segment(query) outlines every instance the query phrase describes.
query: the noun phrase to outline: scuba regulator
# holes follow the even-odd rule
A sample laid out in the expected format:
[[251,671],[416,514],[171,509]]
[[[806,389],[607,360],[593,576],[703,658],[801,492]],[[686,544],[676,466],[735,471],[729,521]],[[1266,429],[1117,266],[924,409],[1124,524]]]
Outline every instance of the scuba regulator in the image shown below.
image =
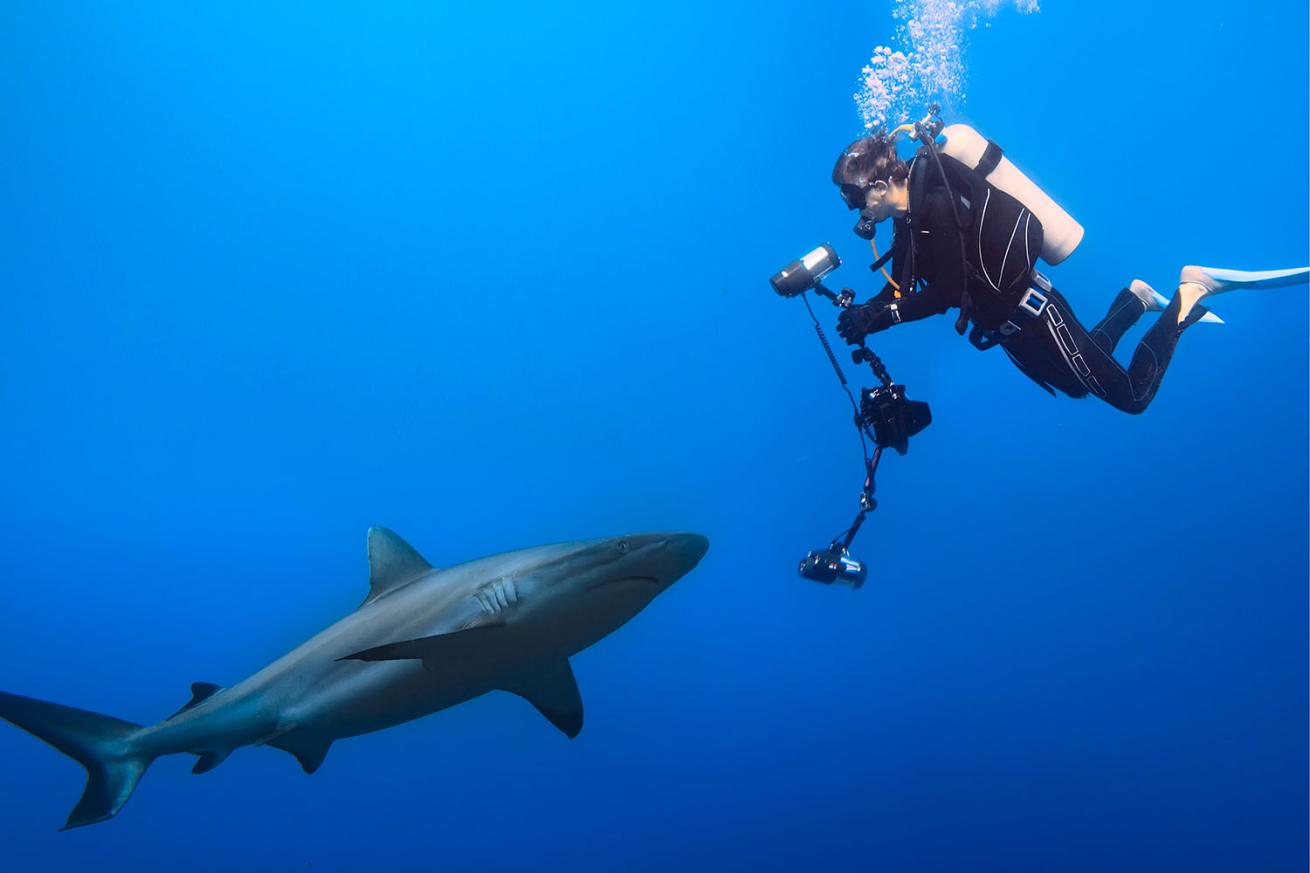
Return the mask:
[[[823,549],[809,551],[797,567],[802,577],[826,584],[842,582],[859,589],[867,578],[867,565],[851,556],[849,550],[868,514],[876,509],[875,475],[884,450],[889,448],[906,455],[910,438],[923,431],[932,421],[930,408],[926,402],[910,400],[906,395],[905,386],[894,383],[880,358],[863,343],[851,353],[854,365],[868,364],[879,383],[875,388],[861,388],[858,404],[835,354],[809,302],[807,292],[813,291],[843,310],[854,302],[855,294],[848,288],[834,294],[822,281],[842,264],[833,246],[824,244],[783,268],[769,280],[776,293],[785,298],[801,297],[813,322],[815,332],[852,407],[863,452],[866,475],[859,497],[859,509],[853,522]],[[938,106],[932,104],[925,119],[912,126],[913,138],[919,140],[939,163],[933,143],[942,128]],[[863,239],[873,240],[875,221],[863,211],[854,232]],[[891,259],[891,249],[870,266],[875,273]],[[868,448],[870,439],[875,447],[871,455]]]

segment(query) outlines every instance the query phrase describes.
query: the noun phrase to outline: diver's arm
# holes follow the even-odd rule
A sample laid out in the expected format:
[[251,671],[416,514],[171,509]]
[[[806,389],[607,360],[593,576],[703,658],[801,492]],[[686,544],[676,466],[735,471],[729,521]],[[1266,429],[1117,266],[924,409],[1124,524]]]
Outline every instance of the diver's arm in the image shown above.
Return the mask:
[[[888,283],[881,292],[861,306],[848,307],[838,318],[838,331],[848,344],[857,345],[869,334],[878,332],[905,321],[915,321],[946,312],[949,307],[956,304],[941,292],[943,285],[935,283],[917,292]],[[892,248],[892,270],[903,285],[914,281],[909,265],[911,225],[903,219],[896,219]],[[937,216],[944,205],[950,228],[954,228],[953,219],[949,217],[949,204],[944,199],[934,207],[933,215]],[[925,208],[925,222],[930,214]]]
[[868,335],[879,332],[899,323],[918,320],[946,312],[950,304],[930,285],[923,290],[888,303],[881,302],[876,298],[868,303],[843,310],[838,319],[838,332],[848,344],[857,345]]
[[886,283],[878,294],[866,301],[866,305],[871,304],[883,306],[896,302],[897,298],[896,294],[898,289],[890,283]]
[[866,332],[875,333],[902,322],[915,321],[944,313],[948,310],[950,305],[932,285],[921,290],[890,303],[874,314],[871,328]]

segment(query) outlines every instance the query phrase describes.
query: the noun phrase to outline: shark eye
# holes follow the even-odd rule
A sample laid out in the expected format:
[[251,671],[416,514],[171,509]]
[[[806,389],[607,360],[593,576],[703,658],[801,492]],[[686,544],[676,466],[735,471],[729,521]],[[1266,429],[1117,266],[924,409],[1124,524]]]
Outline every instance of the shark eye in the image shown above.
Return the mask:
[[622,540],[617,543],[616,548],[620,555],[623,555],[628,553],[630,549],[630,543],[626,540]]

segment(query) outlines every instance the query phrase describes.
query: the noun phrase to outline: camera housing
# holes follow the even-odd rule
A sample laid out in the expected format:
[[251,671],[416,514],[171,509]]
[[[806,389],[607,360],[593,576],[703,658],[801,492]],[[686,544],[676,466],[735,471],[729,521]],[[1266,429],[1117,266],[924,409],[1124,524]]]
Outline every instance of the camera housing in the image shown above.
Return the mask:
[[909,400],[905,395],[905,386],[896,384],[862,389],[860,411],[866,426],[872,429],[876,445],[882,448],[892,448],[902,455],[907,454],[909,438],[919,433],[932,422],[930,407],[926,402]]

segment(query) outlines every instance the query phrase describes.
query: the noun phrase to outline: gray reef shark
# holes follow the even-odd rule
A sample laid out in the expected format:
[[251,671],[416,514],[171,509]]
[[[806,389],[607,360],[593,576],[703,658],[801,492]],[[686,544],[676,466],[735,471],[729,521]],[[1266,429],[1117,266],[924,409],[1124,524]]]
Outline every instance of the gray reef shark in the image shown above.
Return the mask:
[[370,592],[358,609],[232,688],[195,682],[189,703],[157,725],[144,726],[79,709],[0,692],[0,716],[82,763],[88,773],[87,786],[64,828],[102,822],[118,813],[155,757],[183,752],[199,756],[192,772],[211,771],[237,747],[265,744],[294,754],[307,774],[317,771],[334,740],[384,729],[464,702],[493,690],[509,691],[526,699],[570,739],[582,726],[582,702],[568,658],[619,628],[701,560],[709,541],[696,534],[652,534],[539,547],[495,555],[446,569],[435,569],[397,535],[378,526],[369,530]]

